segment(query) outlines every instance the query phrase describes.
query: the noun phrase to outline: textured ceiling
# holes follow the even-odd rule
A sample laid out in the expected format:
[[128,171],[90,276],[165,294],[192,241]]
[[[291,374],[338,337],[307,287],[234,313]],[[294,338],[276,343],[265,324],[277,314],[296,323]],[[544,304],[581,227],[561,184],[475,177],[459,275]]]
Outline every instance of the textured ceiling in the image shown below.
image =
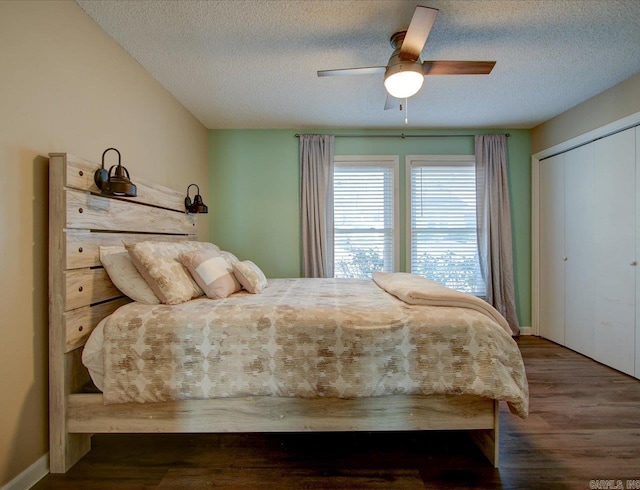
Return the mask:
[[422,90],[408,102],[409,127],[430,128],[473,127],[515,127],[530,128],[570,108],[640,71],[640,0],[425,0],[420,2],[399,0],[177,0],[77,0],[77,4],[208,128],[321,128],[325,127],[404,128],[404,115],[397,110],[383,111],[385,96],[382,75],[318,78],[316,70],[366,66],[385,65],[391,53],[390,35],[407,27],[417,3],[441,10],[422,54],[422,60],[496,60],[496,66],[489,76],[427,76]]

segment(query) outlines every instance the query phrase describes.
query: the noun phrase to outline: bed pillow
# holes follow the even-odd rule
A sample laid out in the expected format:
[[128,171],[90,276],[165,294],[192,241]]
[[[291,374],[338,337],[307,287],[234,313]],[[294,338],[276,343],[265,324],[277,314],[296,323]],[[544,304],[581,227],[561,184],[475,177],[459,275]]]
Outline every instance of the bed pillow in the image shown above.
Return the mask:
[[182,264],[179,258],[181,254],[201,250],[217,251],[218,247],[210,243],[190,241],[178,242],[165,242],[145,241],[140,243],[125,244],[133,263],[147,283],[162,303],[169,304],[179,304],[202,295],[203,291],[194,280],[189,272]]
[[99,249],[100,260],[113,284],[124,294],[135,301],[146,304],[158,304],[161,302],[138,271],[132,262],[128,252],[124,246],[101,246]]
[[233,253],[226,251],[220,250],[219,253],[226,259],[230,266],[231,266],[235,263],[239,262],[239,260]]
[[242,286],[250,293],[256,294],[261,293],[268,284],[267,280],[264,274],[256,264],[251,261],[248,260],[244,261],[240,261],[233,264],[233,271],[235,276]]
[[201,250],[192,252],[181,254],[180,259],[182,263],[189,271],[191,275],[199,286],[209,298],[216,299],[226,298],[235,292],[240,291],[242,287],[234,275],[232,267],[224,256],[220,253],[210,250]]
[[92,380],[97,388],[102,392],[104,387],[104,358],[103,354],[104,334],[104,326],[110,317],[110,315],[101,320],[91,333],[82,351],[82,363],[87,369]]

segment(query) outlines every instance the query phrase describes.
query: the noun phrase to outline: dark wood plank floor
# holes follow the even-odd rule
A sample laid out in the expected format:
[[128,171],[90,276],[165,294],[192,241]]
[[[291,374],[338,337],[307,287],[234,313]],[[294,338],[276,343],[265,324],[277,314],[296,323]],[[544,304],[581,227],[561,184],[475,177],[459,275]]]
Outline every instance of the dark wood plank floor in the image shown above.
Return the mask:
[[47,475],[34,489],[184,489],[227,488],[231,489],[398,488],[406,489],[419,488],[438,489],[461,488],[555,489],[616,488],[640,488],[640,382],[557,345],[536,337],[523,337],[519,342],[526,365],[531,395],[530,417],[524,421],[510,414],[505,404],[501,404],[500,470],[492,468],[466,434],[453,432],[389,433],[171,435],[94,435],[92,451],[64,475]]

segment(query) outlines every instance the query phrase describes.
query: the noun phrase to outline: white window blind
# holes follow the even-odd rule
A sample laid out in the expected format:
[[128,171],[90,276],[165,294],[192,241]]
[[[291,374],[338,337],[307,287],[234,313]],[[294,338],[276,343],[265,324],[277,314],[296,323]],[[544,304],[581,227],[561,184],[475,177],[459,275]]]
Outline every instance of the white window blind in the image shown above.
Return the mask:
[[486,294],[485,285],[480,272],[477,241],[475,177],[475,167],[473,156],[468,157],[447,157],[421,159],[417,157],[408,157],[410,164],[410,268],[411,272],[422,275],[454,289],[481,296]]
[[334,265],[335,277],[348,278],[368,278],[376,271],[394,271],[396,245],[395,214],[397,157],[393,157],[390,164],[388,156],[384,162],[368,161],[360,161],[361,157],[344,157],[335,159],[334,176]]

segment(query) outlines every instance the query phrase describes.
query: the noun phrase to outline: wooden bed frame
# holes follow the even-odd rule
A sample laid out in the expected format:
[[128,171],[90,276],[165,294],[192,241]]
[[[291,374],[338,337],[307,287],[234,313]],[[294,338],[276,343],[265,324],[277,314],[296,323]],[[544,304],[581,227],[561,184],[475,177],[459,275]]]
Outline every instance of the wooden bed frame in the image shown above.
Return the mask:
[[494,466],[498,467],[498,401],[474,396],[391,396],[355,399],[308,399],[265,397],[225,398],[164,403],[103,405],[101,394],[84,394],[81,389],[89,380],[88,372],[81,362],[82,346],[99,321],[129,300],[114,287],[99,261],[99,246],[120,244],[124,241],[197,239],[194,216],[184,213],[184,193],[131,177],[138,188],[137,198],[111,198],[101,196],[93,180],[98,165],[62,152],[50,155],[49,296],[50,466],[51,473],[64,473],[90,450],[90,438],[93,433],[282,432],[328,431],[468,430],[475,441]]

